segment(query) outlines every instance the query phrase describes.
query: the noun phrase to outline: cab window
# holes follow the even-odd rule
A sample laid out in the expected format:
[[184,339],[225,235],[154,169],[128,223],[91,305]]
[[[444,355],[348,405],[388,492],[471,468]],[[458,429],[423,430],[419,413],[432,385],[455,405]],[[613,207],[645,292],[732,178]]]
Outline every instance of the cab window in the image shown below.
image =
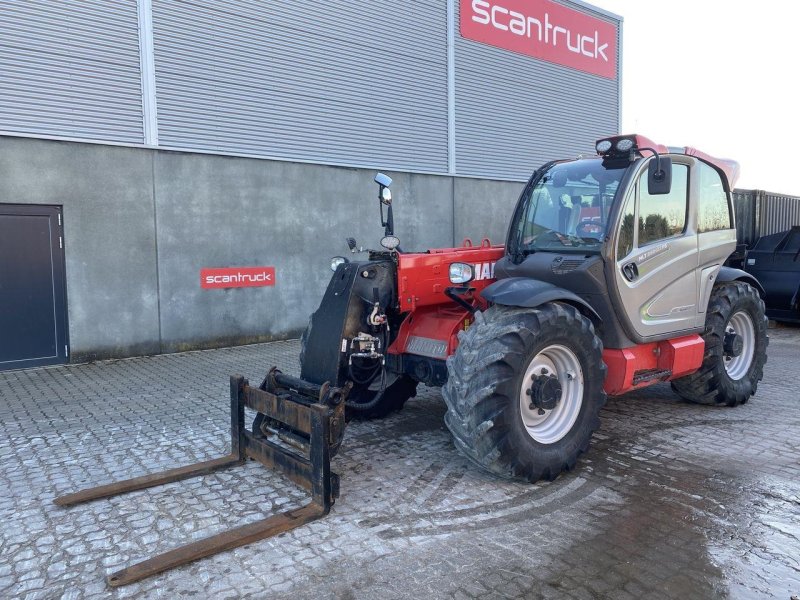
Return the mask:
[[680,235],[685,231],[688,200],[688,166],[679,164],[672,164],[672,186],[669,194],[652,196],[648,193],[647,176],[647,170],[642,174],[638,184],[639,200],[638,223],[638,246],[641,247],[668,238]]
[[731,218],[727,195],[720,175],[714,168],[704,163],[699,163],[695,171],[698,177],[698,223],[697,230],[699,234],[710,231],[731,229]]
[[621,259],[625,257],[632,251],[634,244],[634,218],[635,220],[634,209],[635,205],[634,200],[635,194],[629,193],[626,200],[620,228],[620,233],[618,237],[617,248],[617,260]]

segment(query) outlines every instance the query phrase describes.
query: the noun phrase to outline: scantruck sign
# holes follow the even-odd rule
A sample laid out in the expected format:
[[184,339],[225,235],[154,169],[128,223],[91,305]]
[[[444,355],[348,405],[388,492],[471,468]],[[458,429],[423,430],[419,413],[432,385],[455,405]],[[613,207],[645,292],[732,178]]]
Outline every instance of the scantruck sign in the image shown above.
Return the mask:
[[616,79],[617,53],[617,28],[614,24],[546,0],[460,0],[460,29],[462,37],[611,79]]
[[221,268],[202,268],[200,272],[201,288],[206,289],[271,286],[275,284],[275,267],[243,267]]

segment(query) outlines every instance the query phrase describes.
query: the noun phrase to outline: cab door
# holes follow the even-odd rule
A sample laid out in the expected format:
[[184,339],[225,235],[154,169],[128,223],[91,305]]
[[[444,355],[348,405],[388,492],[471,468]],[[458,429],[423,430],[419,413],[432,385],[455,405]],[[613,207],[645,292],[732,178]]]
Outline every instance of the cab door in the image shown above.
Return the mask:
[[697,326],[704,326],[707,307],[716,278],[721,268],[736,246],[736,231],[733,225],[732,210],[730,194],[723,177],[711,166],[698,160],[693,172],[691,188],[697,204],[698,272],[699,304]]
[[646,160],[642,164],[634,187],[629,194],[618,225],[614,270],[614,281],[624,314],[618,315],[626,321],[639,338],[648,339],[666,338],[696,328],[698,313],[697,271],[698,267],[698,242],[693,215],[692,197],[689,192],[690,170],[695,164],[694,158],[673,155],[671,190],[669,194],[652,196],[648,193]]

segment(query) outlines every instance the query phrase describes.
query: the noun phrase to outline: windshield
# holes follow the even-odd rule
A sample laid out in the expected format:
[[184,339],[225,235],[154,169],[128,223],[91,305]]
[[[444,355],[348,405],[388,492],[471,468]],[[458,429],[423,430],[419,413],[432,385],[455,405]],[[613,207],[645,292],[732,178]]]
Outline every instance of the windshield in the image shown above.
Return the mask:
[[512,251],[525,254],[541,250],[562,251],[572,249],[583,251],[599,251],[606,232],[606,225],[610,209],[625,168],[607,168],[603,166],[601,158],[558,163],[550,167],[538,181],[524,190],[517,216],[520,220],[512,230],[511,243],[515,246]]

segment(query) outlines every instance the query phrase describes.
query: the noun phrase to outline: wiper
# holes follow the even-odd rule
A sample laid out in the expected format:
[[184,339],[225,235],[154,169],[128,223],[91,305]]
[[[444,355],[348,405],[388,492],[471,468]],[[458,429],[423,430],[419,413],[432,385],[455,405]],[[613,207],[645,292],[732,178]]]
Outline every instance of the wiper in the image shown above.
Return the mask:
[[[594,238],[588,238],[593,241],[590,242],[585,239],[575,235],[561,233],[554,230],[549,230],[536,236],[530,243],[535,245],[537,241],[544,241],[542,236],[548,236],[548,238],[553,238],[559,242],[562,246],[576,248],[600,244],[599,240],[595,240]],[[538,250],[545,250],[541,247],[529,246],[530,250],[528,253],[532,253]]]
[[[545,236],[549,238],[553,238],[565,246],[569,246],[575,241],[572,236],[550,229],[541,233],[536,236],[531,240],[531,244],[535,244],[539,240]],[[579,244],[580,242],[579,238],[575,238],[579,240]]]
[[515,264],[519,264],[523,261],[526,256],[535,252],[535,249],[520,249],[521,244],[517,243],[513,253],[511,253],[512,263]]
[[[574,245],[579,246],[588,246],[589,244],[585,239],[575,235],[567,234],[562,234],[562,237],[570,242]],[[562,244],[565,241],[562,239]],[[563,245],[568,245],[567,243]]]

